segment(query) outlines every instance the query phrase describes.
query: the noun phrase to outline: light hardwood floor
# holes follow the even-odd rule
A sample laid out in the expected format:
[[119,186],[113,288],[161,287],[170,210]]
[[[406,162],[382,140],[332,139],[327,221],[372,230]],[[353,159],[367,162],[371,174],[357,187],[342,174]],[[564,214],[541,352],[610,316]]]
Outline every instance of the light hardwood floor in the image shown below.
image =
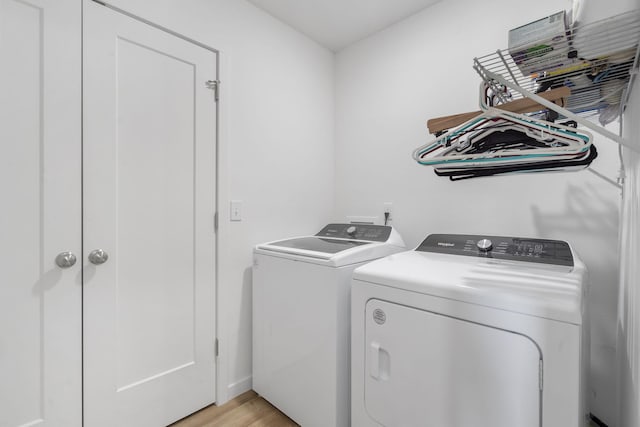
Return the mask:
[[[170,427],[300,427],[298,425],[253,391],[249,391],[220,406],[212,405],[201,410],[169,426]],[[590,427],[598,427],[597,423],[591,422]]]
[[220,406],[212,405],[201,410],[171,425],[170,427],[296,427],[298,425],[253,391],[249,391]]

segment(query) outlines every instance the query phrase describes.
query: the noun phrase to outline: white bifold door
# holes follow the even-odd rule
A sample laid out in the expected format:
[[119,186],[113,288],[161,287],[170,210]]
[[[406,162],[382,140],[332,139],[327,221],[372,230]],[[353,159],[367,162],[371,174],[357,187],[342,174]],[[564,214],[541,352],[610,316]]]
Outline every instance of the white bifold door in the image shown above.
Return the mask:
[[[79,258],[81,245],[80,104],[80,1],[0,0],[0,185],[1,208],[0,215],[0,426],[78,426],[82,423],[81,398],[82,382],[81,355],[81,278],[78,263],[72,266],[73,257]],[[57,255],[60,263],[68,268],[56,266]]]
[[83,321],[84,331],[84,414],[86,427],[162,426],[181,418],[215,401],[215,163],[216,115],[215,92],[207,87],[207,81],[216,79],[217,53],[88,0],[84,7],[83,80],[83,174],[84,249],[88,260],[84,270]]
[[2,199],[0,225],[0,427],[29,426],[70,427],[123,426],[164,426],[215,401],[215,230],[216,98],[206,82],[217,78],[217,53],[89,0],[0,0],[0,148],[0,195]]
[[0,0],[0,354],[0,426],[81,426],[81,417],[81,215],[81,4],[79,0]]

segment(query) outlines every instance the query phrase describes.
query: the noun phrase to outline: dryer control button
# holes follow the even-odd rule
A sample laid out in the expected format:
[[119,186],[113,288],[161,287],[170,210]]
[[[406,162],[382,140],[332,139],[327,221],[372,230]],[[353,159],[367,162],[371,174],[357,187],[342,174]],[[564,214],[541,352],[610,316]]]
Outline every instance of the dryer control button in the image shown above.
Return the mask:
[[485,252],[486,252],[490,251],[493,247],[492,241],[488,239],[480,239],[476,244],[476,245],[480,251]]
[[346,229],[347,234],[348,234],[352,236],[356,233],[357,228],[355,226],[351,226]]

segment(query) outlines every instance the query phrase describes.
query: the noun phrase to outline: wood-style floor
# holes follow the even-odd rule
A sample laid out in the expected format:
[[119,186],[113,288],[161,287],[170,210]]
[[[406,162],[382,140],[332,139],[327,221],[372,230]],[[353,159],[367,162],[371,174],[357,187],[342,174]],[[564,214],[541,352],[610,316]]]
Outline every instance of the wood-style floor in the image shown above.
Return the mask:
[[[298,425],[253,391],[249,391],[220,406],[212,405],[201,410],[169,426],[170,427],[299,427]],[[590,422],[590,427],[598,427],[594,422]]]
[[298,425],[253,391],[249,391],[220,406],[212,405],[201,410],[171,425],[170,427],[297,427]]

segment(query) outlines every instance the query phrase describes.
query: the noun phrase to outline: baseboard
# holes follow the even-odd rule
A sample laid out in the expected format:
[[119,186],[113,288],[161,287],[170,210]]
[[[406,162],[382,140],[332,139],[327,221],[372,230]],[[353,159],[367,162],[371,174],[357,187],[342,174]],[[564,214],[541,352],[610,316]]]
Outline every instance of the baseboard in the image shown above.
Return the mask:
[[251,390],[252,386],[252,376],[248,376],[238,381],[228,385],[228,401],[239,395],[247,391]]

